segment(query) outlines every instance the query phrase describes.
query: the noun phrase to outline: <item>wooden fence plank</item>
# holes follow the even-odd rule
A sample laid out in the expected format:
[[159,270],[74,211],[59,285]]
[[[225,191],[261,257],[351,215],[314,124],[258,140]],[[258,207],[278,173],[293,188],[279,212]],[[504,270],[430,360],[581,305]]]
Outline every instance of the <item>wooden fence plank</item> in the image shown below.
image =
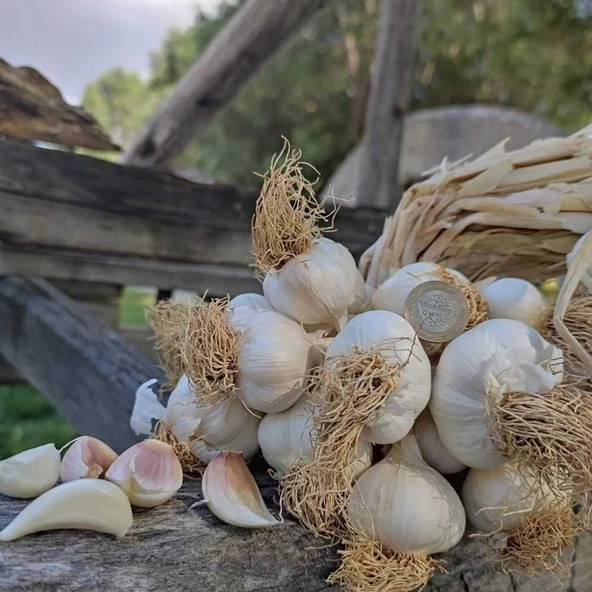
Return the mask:
[[151,377],[162,379],[162,372],[151,362],[144,358],[118,334],[105,326],[80,305],[71,300],[45,280],[11,277],[0,280],[0,353],[27,381],[45,394],[75,426],[81,433],[93,435],[106,441],[118,451],[139,440],[129,426],[135,391],[140,384]]
[[123,163],[156,166],[166,163],[171,157],[180,152],[195,134],[203,131],[221,109],[225,107],[247,81],[277,49],[283,45],[320,8],[325,4],[325,0],[273,0],[248,0],[227,25],[214,39],[141,131],[124,155]]
[[[48,277],[108,282],[116,284],[137,283],[167,288],[208,289],[210,280],[227,287],[235,276],[242,287],[256,288],[249,269],[251,244],[250,229],[257,191],[219,185],[200,185],[163,173],[143,168],[122,166],[91,158],[4,141],[0,143],[0,275],[28,272]],[[330,236],[342,242],[357,256],[380,235],[384,217],[380,211],[342,209],[336,219],[338,231]]]

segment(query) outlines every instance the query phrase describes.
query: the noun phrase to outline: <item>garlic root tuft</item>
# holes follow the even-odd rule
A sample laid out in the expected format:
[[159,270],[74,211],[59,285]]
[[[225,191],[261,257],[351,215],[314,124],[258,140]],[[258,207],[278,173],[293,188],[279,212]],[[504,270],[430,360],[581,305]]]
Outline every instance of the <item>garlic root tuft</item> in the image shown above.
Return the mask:
[[391,551],[379,542],[362,535],[345,540],[345,549],[338,551],[342,558],[342,562],[339,568],[329,576],[327,583],[341,585],[347,592],[357,592],[361,590],[365,592],[410,592],[424,587],[437,569],[444,572],[443,563],[425,555],[419,555]]
[[[303,167],[307,167],[317,174],[316,169],[307,163],[301,162],[302,153],[298,150],[291,151],[289,142],[284,138],[284,145],[281,152],[273,157],[269,169],[262,177],[264,182],[252,222],[253,251],[257,273],[262,277],[272,269],[279,270],[289,260],[308,251],[312,245],[314,239],[320,237],[322,230],[332,230],[332,215],[325,212],[325,201],[320,202],[316,200],[313,185],[303,174]],[[320,222],[329,222],[328,226],[322,229],[318,227]]]
[[378,351],[363,351],[355,349],[350,355],[328,359],[311,381],[311,391],[315,404],[313,408],[313,432],[315,441],[312,463],[295,463],[282,480],[281,504],[291,513],[299,519],[317,536],[334,536],[343,530],[343,515],[351,492],[354,466],[358,458],[358,442],[367,421],[384,405],[385,401],[399,386],[401,375],[401,365],[389,364]]
[[575,515],[571,507],[556,506],[541,511],[529,513],[517,527],[508,533],[506,545],[498,552],[502,570],[506,573],[521,572],[532,577],[543,571],[552,571],[562,578],[568,578],[571,574],[571,557],[568,551],[577,536],[586,530],[582,519]]
[[183,473],[191,475],[197,474],[202,475],[206,465],[200,461],[191,451],[188,444],[184,442],[180,442],[175,436],[171,426],[167,424],[164,420],[160,420],[156,427],[155,439],[171,446],[181,465]]
[[585,492],[592,486],[592,400],[590,394],[568,384],[558,384],[549,393],[537,394],[522,392],[512,392],[504,394],[499,402],[488,407],[491,434],[497,448],[502,454],[533,474],[537,479],[559,494],[563,493],[574,494]]

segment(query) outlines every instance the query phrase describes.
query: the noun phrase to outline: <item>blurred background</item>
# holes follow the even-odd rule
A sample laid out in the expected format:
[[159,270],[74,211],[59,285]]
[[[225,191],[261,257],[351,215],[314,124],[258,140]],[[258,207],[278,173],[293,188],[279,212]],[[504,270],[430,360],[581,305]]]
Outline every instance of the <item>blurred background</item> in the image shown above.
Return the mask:
[[[529,142],[532,135],[564,135],[589,123],[592,115],[592,0],[432,0],[421,3],[417,16],[408,121],[430,121],[429,127],[408,124],[403,139],[403,185],[409,185],[426,164],[433,167],[446,152],[443,130],[451,130],[451,120],[469,123],[473,136],[466,139],[467,152],[492,146],[515,127]],[[84,107],[118,146],[126,149],[154,111],[244,2],[219,0],[0,0],[0,56],[14,66],[29,65],[39,70],[60,89],[67,102]],[[266,170],[270,156],[281,147],[280,135],[286,136],[322,174],[324,180],[330,179],[363,138],[379,24],[380,0],[333,0],[316,14],[253,76],[208,128],[169,163],[169,167],[194,180],[256,186],[258,181],[252,172]],[[12,383],[0,384],[0,459],[49,440],[61,445],[76,434],[73,429],[46,400],[31,387]],[[144,326],[144,309],[156,300],[156,289],[126,286],[118,301],[118,325]],[[117,162],[120,153],[76,148],[80,152]],[[343,171],[334,183],[340,194],[354,192]],[[405,160],[406,145],[408,154],[428,154],[419,164]],[[479,110],[475,107],[507,108],[503,111]]]

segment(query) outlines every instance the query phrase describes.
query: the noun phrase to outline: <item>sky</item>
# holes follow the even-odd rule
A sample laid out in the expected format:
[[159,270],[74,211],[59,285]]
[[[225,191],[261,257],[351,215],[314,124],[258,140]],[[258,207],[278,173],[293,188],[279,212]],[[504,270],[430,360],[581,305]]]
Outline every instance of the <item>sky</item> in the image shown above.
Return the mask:
[[86,84],[97,78],[104,71],[117,66],[136,71],[145,77],[148,73],[150,51],[158,49],[170,27],[186,27],[192,23],[198,7],[205,12],[212,12],[221,0],[0,0],[0,57],[14,65],[28,65],[37,69],[61,90],[67,101],[74,104],[80,103]]

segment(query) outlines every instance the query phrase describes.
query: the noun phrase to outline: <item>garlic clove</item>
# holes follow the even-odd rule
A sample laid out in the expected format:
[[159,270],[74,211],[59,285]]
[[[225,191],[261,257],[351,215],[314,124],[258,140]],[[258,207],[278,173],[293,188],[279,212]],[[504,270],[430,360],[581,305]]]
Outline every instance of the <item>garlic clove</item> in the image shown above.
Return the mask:
[[255,528],[270,527],[280,523],[269,511],[264,503],[254,479],[249,470],[241,453],[235,452],[220,452],[208,465],[204,473],[202,481],[202,491],[204,500],[211,512],[224,522],[238,527]]
[[101,441],[93,437],[88,436],[84,436],[75,440],[65,454],[62,460],[61,467],[61,480],[65,483],[76,479],[85,478],[98,478],[104,475],[105,471],[109,468],[118,455],[108,446]]
[[47,444],[23,452],[0,462],[0,493],[6,495],[17,498],[29,499],[39,496],[55,486],[60,476],[60,454],[54,444]]
[[11,541],[32,533],[57,529],[83,529],[106,533],[121,537],[127,533],[133,522],[131,507],[128,499],[118,487],[106,481],[93,479],[82,479],[63,484],[47,492],[29,505],[7,526],[0,533],[0,541]]
[[126,494],[133,505],[137,507],[150,508],[162,504],[171,499],[181,486],[183,481],[182,467],[172,447],[168,444],[155,440],[146,440],[131,447],[116,459],[107,471],[105,477],[120,487]]

